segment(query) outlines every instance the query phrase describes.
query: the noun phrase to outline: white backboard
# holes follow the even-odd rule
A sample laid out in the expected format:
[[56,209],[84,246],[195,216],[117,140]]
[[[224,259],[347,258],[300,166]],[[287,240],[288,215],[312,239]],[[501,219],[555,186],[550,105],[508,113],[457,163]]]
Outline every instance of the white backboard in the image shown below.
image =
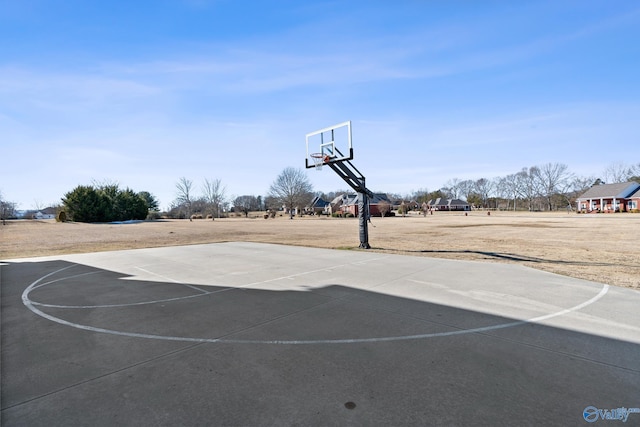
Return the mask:
[[349,160],[353,159],[352,137],[351,130],[351,121],[347,121],[312,132],[306,135],[306,158],[305,163],[307,168],[315,167],[317,163],[317,159],[319,156],[324,164],[328,163]]

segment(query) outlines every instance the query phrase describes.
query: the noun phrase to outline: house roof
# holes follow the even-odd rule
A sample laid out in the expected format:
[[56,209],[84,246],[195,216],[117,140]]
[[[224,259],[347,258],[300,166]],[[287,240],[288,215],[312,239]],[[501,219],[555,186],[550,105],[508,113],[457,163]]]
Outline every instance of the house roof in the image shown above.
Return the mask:
[[629,198],[640,198],[640,187],[638,187],[638,189],[633,193],[626,197]]
[[383,193],[374,193],[373,196],[375,197],[371,198],[370,199],[370,203],[379,203],[383,201],[389,203],[391,203],[390,199],[388,198],[387,194]]
[[636,182],[624,182],[626,183],[607,184],[595,185],[582,194],[578,199],[615,198],[629,198],[630,195],[636,192],[640,188],[640,184]]
[[[374,193],[373,196],[369,198],[369,204],[378,204],[384,202],[391,203],[386,193]],[[360,194],[348,194],[343,196],[344,201],[343,205],[347,206],[357,204],[359,200]]]
[[337,196],[329,203],[333,206],[340,205],[344,202],[343,195],[338,195],[340,196]]
[[438,198],[434,201],[433,199],[426,203],[430,206],[469,206],[469,203],[465,201],[458,199],[446,199]]
[[319,196],[315,196],[317,197],[314,197],[309,206],[311,208],[323,208],[330,204]]

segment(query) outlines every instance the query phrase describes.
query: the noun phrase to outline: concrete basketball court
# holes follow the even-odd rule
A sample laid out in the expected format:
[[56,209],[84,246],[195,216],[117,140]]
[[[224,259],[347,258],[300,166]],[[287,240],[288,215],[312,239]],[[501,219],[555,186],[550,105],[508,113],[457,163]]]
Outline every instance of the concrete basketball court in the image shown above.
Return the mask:
[[626,425],[640,425],[640,374],[640,292],[559,276],[514,265],[458,261],[357,251],[332,250],[233,242],[226,243],[11,260],[0,263],[2,309],[1,420],[3,426],[224,425],[584,425],[626,407]]

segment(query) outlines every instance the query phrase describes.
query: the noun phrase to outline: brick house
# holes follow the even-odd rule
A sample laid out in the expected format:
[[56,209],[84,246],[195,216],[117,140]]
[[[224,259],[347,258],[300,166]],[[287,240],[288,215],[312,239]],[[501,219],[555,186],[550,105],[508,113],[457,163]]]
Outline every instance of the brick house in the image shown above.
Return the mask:
[[[357,217],[358,215],[358,203],[360,196],[359,194],[346,194],[342,196],[342,202],[340,205],[340,211],[344,214],[349,213]],[[385,204],[390,207],[392,204],[387,195],[382,193],[374,193],[374,197],[369,199],[369,211],[371,216],[381,216],[380,205]]]
[[576,202],[578,212],[614,212],[637,211],[640,207],[640,183],[634,182],[624,182],[626,183],[607,184],[595,185],[577,198]]
[[627,211],[632,212],[640,212],[640,186],[634,193],[629,196],[629,200],[627,202]]

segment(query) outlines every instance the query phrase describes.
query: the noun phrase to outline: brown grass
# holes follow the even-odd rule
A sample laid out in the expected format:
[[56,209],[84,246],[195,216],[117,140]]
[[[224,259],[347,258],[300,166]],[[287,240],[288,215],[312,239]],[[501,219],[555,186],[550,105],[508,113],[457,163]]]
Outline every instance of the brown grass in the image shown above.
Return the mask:
[[[372,251],[444,258],[512,263],[573,277],[640,290],[640,214],[583,215],[562,213],[524,213],[492,212],[490,216],[483,212],[472,212],[468,214],[437,212],[426,217],[415,215],[392,218],[373,218],[368,230]],[[290,220],[285,216],[266,220],[257,215],[253,217],[207,220],[168,220],[126,224],[101,224],[57,223],[53,221],[8,221],[6,225],[0,225],[0,259],[166,246],[235,241],[245,241],[355,250],[359,246],[358,219],[348,219],[308,217]]]

